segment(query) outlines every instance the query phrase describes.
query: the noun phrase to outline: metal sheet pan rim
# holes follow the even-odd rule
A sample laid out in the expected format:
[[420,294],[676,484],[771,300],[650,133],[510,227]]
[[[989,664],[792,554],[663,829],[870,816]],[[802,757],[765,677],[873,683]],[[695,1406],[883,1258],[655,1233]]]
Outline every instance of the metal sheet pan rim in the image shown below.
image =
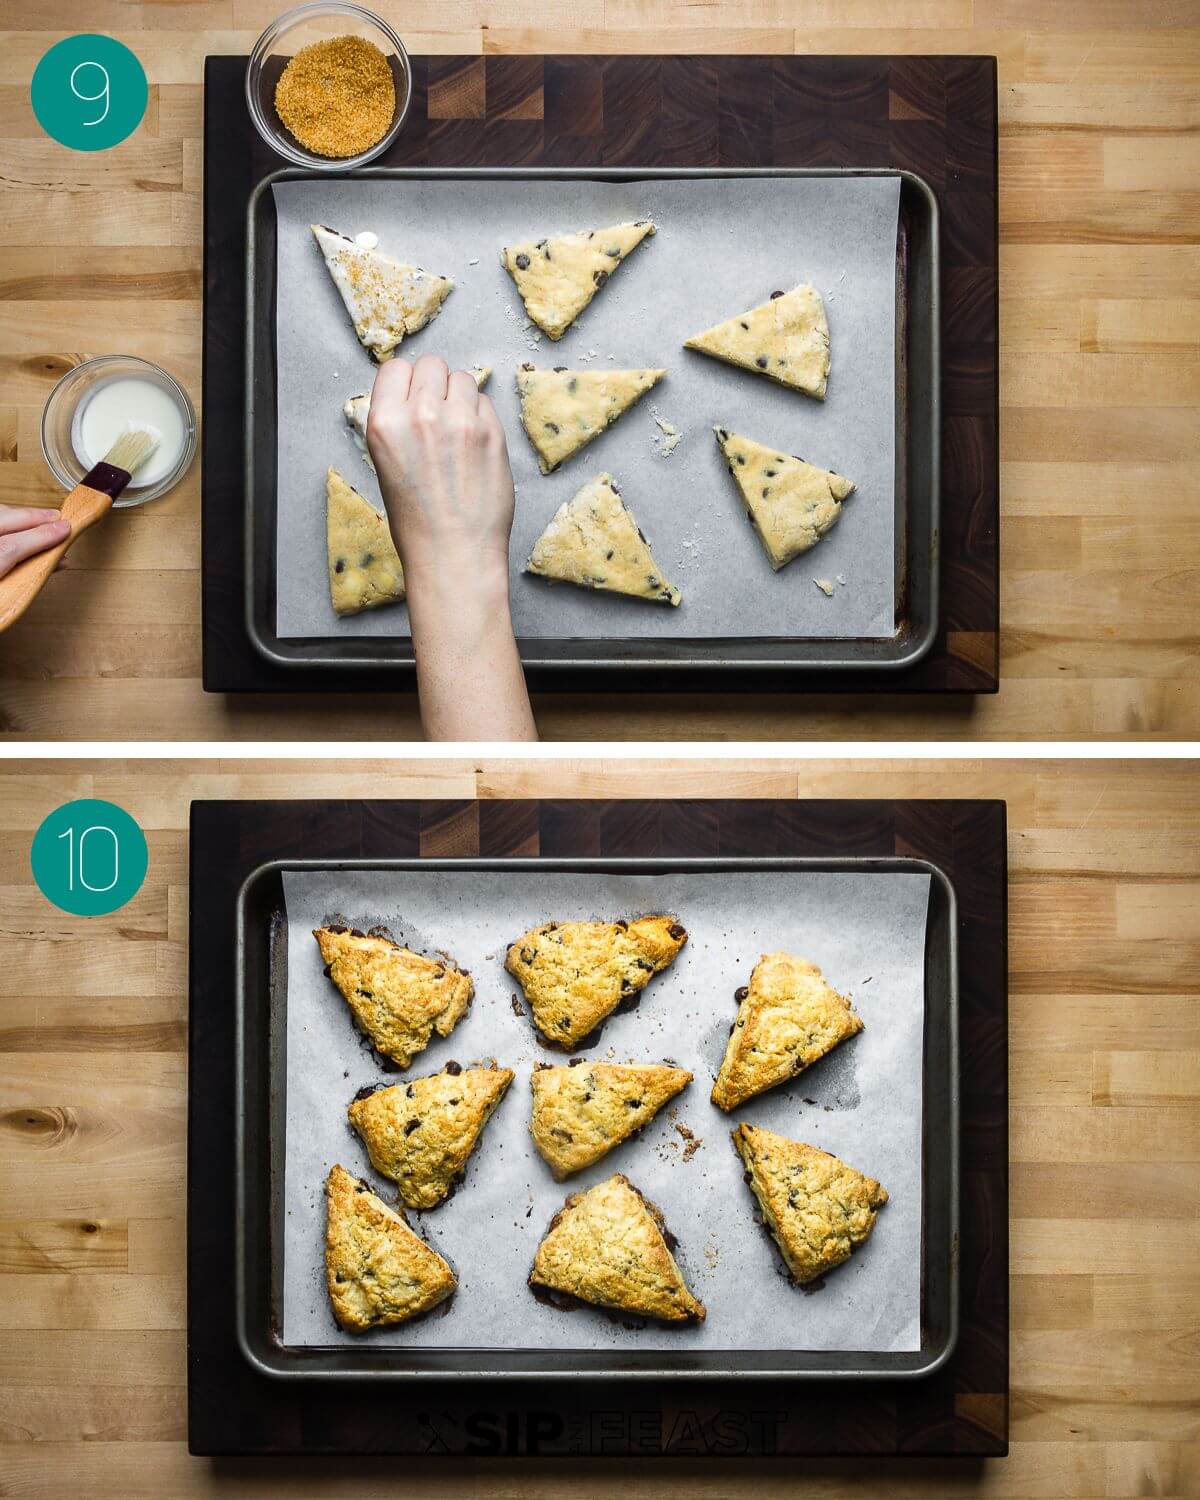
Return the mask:
[[[288,859],[263,861],[243,879],[236,898],[235,1069],[235,1181],[236,1185],[235,1286],[238,1343],[244,1358],[259,1373],[274,1380],[351,1380],[428,1381],[562,1379],[606,1381],[662,1379],[709,1380],[725,1378],[818,1381],[924,1379],[943,1366],[956,1349],[959,1330],[959,1084],[957,895],[952,881],[935,862],[909,856],[652,856],[610,857],[515,857]],[[948,1196],[947,1326],[943,1344],[922,1362],[920,1349],[911,1354],[862,1356],[869,1364],[825,1369],[784,1365],[711,1367],[663,1359],[661,1350],[646,1355],[650,1363],[611,1368],[574,1368],[561,1358],[562,1351],[505,1351],[511,1355],[543,1356],[541,1364],[501,1369],[481,1362],[452,1369],[388,1368],[399,1350],[365,1347],[352,1353],[367,1358],[358,1369],[319,1368],[314,1361],[325,1351],[288,1351],[289,1365],[274,1365],[257,1354],[250,1332],[250,1298],[248,1282],[246,1111],[248,1105],[245,1045],[246,1011],[246,905],[259,881],[289,871],[379,870],[418,874],[425,872],[557,872],[632,875],[761,872],[793,872],[926,873],[940,891],[948,910],[946,1021],[948,1069],[945,1081],[949,1145]],[[888,1367],[888,1361],[911,1361],[907,1367]],[[477,1358],[479,1350],[462,1350],[464,1358]],[[443,1350],[445,1358],[460,1351]]]
[[[688,674],[712,669],[757,673],[793,668],[799,671],[903,672],[917,665],[930,652],[937,635],[940,612],[941,405],[940,218],[936,193],[923,176],[902,168],[549,167],[365,167],[346,176],[424,180],[582,180],[615,181],[785,177],[802,178],[895,177],[908,184],[923,198],[930,223],[930,333],[928,349],[930,424],[928,547],[929,553],[927,617],[907,647],[893,655],[861,655],[862,648],[884,652],[890,640],[849,639],[839,645],[859,648],[859,654],[788,655],[787,647],[820,645],[821,637],[771,638],[772,653],[742,656],[737,648],[757,645],[757,639],[681,637],[678,647],[706,652],[689,659],[649,650],[654,643],[633,638],[596,642],[597,650],[576,655],[540,655],[537,640],[521,646],[522,663],[527,669],[556,674],[624,669]],[[338,658],[303,653],[307,638],[299,638],[287,652],[264,640],[256,616],[255,477],[255,419],[256,311],[258,302],[256,214],[260,198],[280,181],[327,180],[329,174],[288,167],[267,175],[254,188],[247,203],[244,476],[246,502],[243,529],[246,562],[243,603],[243,623],[253,649],[273,667],[349,670],[411,670],[415,664],[409,638],[400,638],[390,658],[349,654]],[[603,647],[627,646],[634,655],[603,654]]]

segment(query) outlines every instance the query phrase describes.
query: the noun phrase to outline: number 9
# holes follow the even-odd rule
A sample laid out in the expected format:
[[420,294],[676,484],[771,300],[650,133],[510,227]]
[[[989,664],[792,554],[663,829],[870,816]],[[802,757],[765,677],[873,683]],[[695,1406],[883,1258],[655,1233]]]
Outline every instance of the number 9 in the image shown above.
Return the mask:
[[[110,102],[109,93],[109,73],[99,62],[85,61],[76,65],[70,76],[70,87],[76,97],[85,102],[92,102],[104,98],[104,108],[102,114],[94,120],[81,122],[86,126],[99,125],[108,115]],[[102,73],[104,81],[101,91],[93,95],[82,94],[76,87],[76,75],[83,69],[88,67],[95,67]]]

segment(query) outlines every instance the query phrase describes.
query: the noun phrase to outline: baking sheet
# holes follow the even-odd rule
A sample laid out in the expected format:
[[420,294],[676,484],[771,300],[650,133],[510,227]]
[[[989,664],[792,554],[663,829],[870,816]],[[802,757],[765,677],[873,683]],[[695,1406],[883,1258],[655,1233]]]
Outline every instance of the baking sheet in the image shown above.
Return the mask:
[[[409,1219],[454,1266],[461,1285],[447,1308],[411,1325],[371,1333],[371,1344],[469,1348],[919,1350],[920,1344],[922,1103],[924,952],[930,877],[914,873],[751,872],[633,877],[604,874],[356,871],[284,873],[288,964],[284,1173],[283,1343],[296,1347],[362,1344],[334,1323],[324,1284],[324,1181],[335,1161],[364,1177],[394,1203],[394,1185],[374,1173],[344,1111],[360,1086],[397,1077],[383,1073],[323,970],[312,929],[331,919],[384,927],[419,952],[449,951],[475,978],[472,1008],[449,1038],[436,1040],[407,1070],[413,1076],[493,1057],[518,1075],[468,1163],[465,1181],[447,1204]],[[696,1080],[643,1131],[564,1184],[555,1182],[527,1132],[533,1063],[566,1059],[541,1045],[502,961],[508,942],[539,921],[607,917],[668,909],[683,919],[692,936],[675,963],[650,983],[635,1010],[610,1017],[588,1057],[613,1061],[672,1061],[694,1072]],[[709,1309],[705,1324],[682,1328],[628,1327],[598,1309],[557,1310],[536,1301],[525,1284],[537,1245],[564,1198],[601,1180],[621,1170],[664,1212],[686,1280]],[[789,1285],[776,1247],[759,1224],[728,1134],[741,1119],[808,1141],[878,1178],[891,1194],[868,1243],[808,1292]],[[797,1079],[726,1116],[707,1099],[736,1008],[733,996],[762,950],[788,948],[818,962],[833,985],[851,994],[867,1028]],[[702,1142],[689,1157],[681,1125]]]
[[[382,247],[451,277],[457,285],[436,320],[402,346],[407,356],[438,352],[453,366],[494,365],[488,390],[506,427],[518,496],[511,548],[513,624],[524,638],[890,637],[895,631],[895,268],[900,181],[898,177],[601,181],[299,181],[273,185],[277,217],[277,632],[279,636],[408,636],[403,605],[337,620],[328,598],[323,477],[331,463],[377,505],[378,484],[356,448],[340,412],[347,397],[369,391],[376,368],[360,344],[308,226],[320,221],[351,235],[370,228]],[[679,610],[544,582],[521,572],[534,542],[559,505],[605,469],[612,473],[664,572],[684,593]],[[849,476],[857,485],[833,531],[813,550],[774,574],[711,434],[714,422]],[[647,215],[659,226],[557,344],[531,326],[498,251],[505,242]],[[801,281],[813,281],[826,299],[833,365],[824,404],[681,347],[684,338]],[[553,475],[542,476],[520,424],[514,370],[521,361],[583,368],[665,366],[669,374],[612,428]],[[666,458],[656,415],[679,429],[682,441]],[[819,578],[834,586],[829,598],[813,582]]]

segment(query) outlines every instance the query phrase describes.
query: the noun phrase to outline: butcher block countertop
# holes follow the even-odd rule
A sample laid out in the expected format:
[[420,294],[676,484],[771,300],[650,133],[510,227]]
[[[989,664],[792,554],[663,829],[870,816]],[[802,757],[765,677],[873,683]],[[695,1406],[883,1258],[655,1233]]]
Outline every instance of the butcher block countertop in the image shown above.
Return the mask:
[[[1188,738],[1200,731],[1200,526],[1200,360],[1200,218],[1198,116],[1200,29],[1181,29],[1189,8],[1173,0],[686,0],[599,0],[590,7],[556,0],[382,3],[414,53],[984,53],[998,57],[1000,105],[1002,691],[995,697],[553,695],[536,704],[542,734],[558,739]],[[63,370],[86,355],[120,350],[163,362],[199,402],[201,382],[201,71],[206,54],[244,54],[280,6],[261,0],[195,0],[127,9],[98,0],[18,6],[28,30],[8,30],[0,66],[5,153],[0,249],[0,500],[54,503],[60,496],[39,455],[40,405]],[[420,735],[412,696],[228,698],[200,691],[199,463],[176,493],[144,509],[116,515],[81,542],[27,620],[0,642],[0,735],[9,739],[406,739]],[[111,30],[137,50],[152,85],[146,122],[127,143],[94,156],[64,151],[39,132],[27,100],[34,63],[65,30]]]
[[[226,762],[9,762],[0,773],[0,870],[4,956],[0,994],[0,1493],[37,1499],[158,1500],[162,1496],[526,1497],[666,1496],[671,1500],[783,1500],[783,1496],[980,1496],[1027,1500],[1195,1495],[1200,1471],[1200,1222],[1196,1189],[1200,1138],[1200,773],[1189,763],[1099,761],[745,762]],[[1008,812],[1011,1347],[1010,1455],[1006,1460],[736,1461],[307,1460],[212,1463],[186,1456],[185,1257],[187,818],[191,799],[419,798],[451,805],[468,798],[799,798],[1005,798]],[[63,800],[91,796],[118,801],[147,828],[151,868],[142,893],[113,917],[77,920],[50,907],[30,885],[27,848],[39,821]]]

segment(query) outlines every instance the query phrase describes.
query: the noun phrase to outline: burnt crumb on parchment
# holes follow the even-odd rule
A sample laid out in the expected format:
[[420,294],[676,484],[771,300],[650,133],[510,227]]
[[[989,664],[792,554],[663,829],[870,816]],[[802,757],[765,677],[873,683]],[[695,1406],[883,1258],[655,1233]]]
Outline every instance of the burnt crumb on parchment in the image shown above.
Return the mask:
[[675,1131],[682,1137],[685,1143],[682,1154],[682,1160],[689,1163],[703,1144],[703,1139],[699,1137],[685,1124],[681,1122],[677,1122],[674,1127]]

